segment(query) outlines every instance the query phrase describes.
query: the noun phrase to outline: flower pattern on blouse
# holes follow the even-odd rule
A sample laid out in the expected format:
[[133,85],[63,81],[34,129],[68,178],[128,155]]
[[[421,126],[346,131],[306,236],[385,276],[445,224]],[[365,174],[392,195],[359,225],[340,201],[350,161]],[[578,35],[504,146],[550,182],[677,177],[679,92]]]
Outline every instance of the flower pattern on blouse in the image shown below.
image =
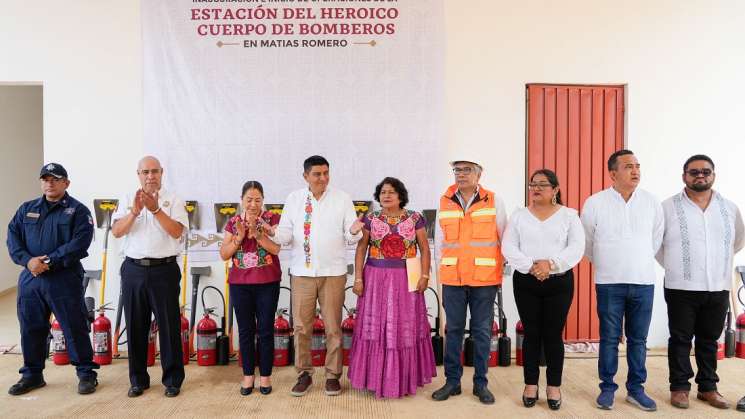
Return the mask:
[[424,218],[415,211],[405,210],[400,217],[390,217],[385,215],[380,211],[376,211],[369,214],[364,219],[365,227],[370,233],[369,258],[378,259],[403,259],[416,257],[417,249],[416,230],[425,226]]
[[[274,263],[270,253],[265,249],[257,244],[255,251],[246,251],[243,242],[238,250],[237,250],[232,259],[233,267],[240,269],[246,269],[266,266]],[[271,223],[272,212],[265,212],[262,216],[263,220],[267,223]],[[240,214],[230,221],[234,224],[240,221]],[[252,240],[247,238],[246,238],[243,240]]]

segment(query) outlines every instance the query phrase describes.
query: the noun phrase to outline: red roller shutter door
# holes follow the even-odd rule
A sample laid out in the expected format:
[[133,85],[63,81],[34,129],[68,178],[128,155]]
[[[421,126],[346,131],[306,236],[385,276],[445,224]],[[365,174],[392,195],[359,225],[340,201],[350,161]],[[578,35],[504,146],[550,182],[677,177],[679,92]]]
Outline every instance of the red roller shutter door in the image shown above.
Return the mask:
[[[610,186],[606,165],[607,158],[616,150],[624,147],[624,132],[625,86],[562,85],[528,84],[527,89],[526,151],[527,161],[526,182],[532,172],[541,168],[547,168],[556,172],[561,185],[561,193],[566,205],[579,210],[586,199],[592,194]],[[593,278],[589,262],[584,258],[575,269],[575,295],[568,317],[565,333],[566,341],[595,341],[599,339],[599,326],[596,311],[596,301]]]

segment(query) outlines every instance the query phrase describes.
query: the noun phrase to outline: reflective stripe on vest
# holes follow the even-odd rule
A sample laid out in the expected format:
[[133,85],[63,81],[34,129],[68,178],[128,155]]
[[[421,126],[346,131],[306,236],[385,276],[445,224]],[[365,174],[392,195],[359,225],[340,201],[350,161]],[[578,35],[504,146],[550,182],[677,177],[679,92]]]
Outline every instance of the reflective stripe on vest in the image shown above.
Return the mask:
[[469,247],[491,247],[498,246],[500,245],[500,241],[488,242],[480,242],[473,241],[469,242]]
[[477,266],[496,266],[496,259],[494,258],[475,258],[474,261],[474,265]]
[[464,218],[464,214],[463,211],[455,210],[451,210],[449,211],[441,211],[439,215],[440,219],[457,218]]
[[456,257],[443,257],[441,260],[441,265],[448,266],[453,266],[457,265],[457,262],[458,258]]
[[491,207],[493,208],[484,208],[477,210],[473,211],[471,214],[472,217],[485,216],[495,216],[497,215],[497,211],[495,207]]

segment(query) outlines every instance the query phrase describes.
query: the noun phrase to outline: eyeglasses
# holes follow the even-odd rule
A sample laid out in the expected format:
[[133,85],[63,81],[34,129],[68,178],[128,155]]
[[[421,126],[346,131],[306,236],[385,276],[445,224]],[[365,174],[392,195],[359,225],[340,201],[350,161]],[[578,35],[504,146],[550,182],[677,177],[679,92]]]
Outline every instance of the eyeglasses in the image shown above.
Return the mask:
[[528,186],[529,189],[538,190],[542,190],[554,187],[549,183],[529,183]]
[[452,170],[454,174],[469,174],[473,172],[473,168],[471,167],[454,167]]
[[149,174],[158,175],[162,173],[162,168],[159,168],[155,169],[147,169],[139,170],[138,173],[144,176],[148,176]]
[[690,176],[695,178],[700,176],[707,177],[709,176],[714,172],[710,169],[691,169],[686,171],[686,173]]

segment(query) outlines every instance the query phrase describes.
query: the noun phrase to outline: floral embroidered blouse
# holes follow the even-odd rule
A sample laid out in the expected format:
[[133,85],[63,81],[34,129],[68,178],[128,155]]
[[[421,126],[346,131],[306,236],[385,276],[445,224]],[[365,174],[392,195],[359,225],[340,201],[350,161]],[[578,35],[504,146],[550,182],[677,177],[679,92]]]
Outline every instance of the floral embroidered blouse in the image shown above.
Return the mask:
[[380,211],[371,212],[363,219],[364,227],[370,234],[368,259],[403,259],[417,257],[417,247],[416,230],[425,228],[425,220],[420,213],[405,209],[400,217],[390,217],[385,215]]
[[[270,253],[258,244],[255,238],[250,239],[246,236],[238,249],[231,259],[228,281],[231,284],[263,284],[281,281],[281,270],[278,256]],[[275,227],[279,222],[280,216],[266,210],[260,217],[268,224]],[[236,224],[240,219],[240,215],[231,218],[226,225],[225,230],[234,235],[237,233]]]

